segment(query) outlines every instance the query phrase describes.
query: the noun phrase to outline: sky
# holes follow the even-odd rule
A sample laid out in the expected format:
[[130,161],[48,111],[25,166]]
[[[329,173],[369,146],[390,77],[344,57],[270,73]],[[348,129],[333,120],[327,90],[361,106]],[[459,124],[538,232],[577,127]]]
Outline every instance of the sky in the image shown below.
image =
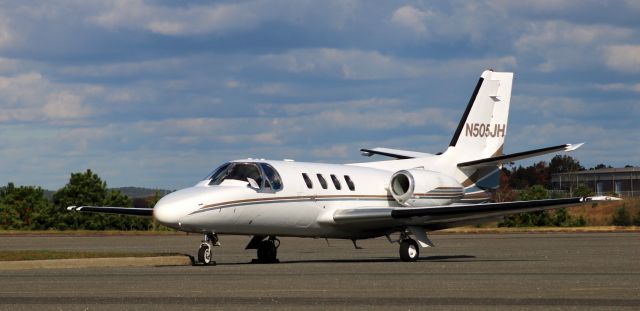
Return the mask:
[[[386,147],[434,153],[445,150],[482,70],[488,69],[516,72],[505,151],[509,153],[561,144],[587,142],[581,149],[571,154],[587,167],[602,163],[614,166],[640,165],[640,1],[539,0],[535,1],[316,1],[294,0],[254,1],[182,1],[102,0],[18,1],[4,0],[0,2],[0,184],[37,185],[54,191],[68,182],[71,173],[92,169],[112,187],[138,186],[176,189],[193,185],[215,167],[228,160],[250,157],[343,163],[373,160],[360,156],[359,148]],[[531,161],[550,160],[548,155]]]

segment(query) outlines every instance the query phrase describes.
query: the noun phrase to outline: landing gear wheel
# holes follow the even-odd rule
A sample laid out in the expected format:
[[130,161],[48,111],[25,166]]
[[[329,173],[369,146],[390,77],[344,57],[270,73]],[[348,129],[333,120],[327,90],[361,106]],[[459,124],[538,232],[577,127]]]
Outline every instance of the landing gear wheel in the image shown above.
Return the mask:
[[211,247],[209,244],[203,243],[200,247],[198,251],[198,262],[199,262],[205,265],[209,265],[212,264]]
[[419,250],[418,245],[416,241],[412,239],[406,239],[401,242],[399,252],[401,260],[407,262],[413,262],[417,260],[419,256]]
[[279,240],[275,239],[269,239],[260,242],[257,249],[257,262],[262,263],[278,263],[279,261],[277,258],[277,249],[279,245]]

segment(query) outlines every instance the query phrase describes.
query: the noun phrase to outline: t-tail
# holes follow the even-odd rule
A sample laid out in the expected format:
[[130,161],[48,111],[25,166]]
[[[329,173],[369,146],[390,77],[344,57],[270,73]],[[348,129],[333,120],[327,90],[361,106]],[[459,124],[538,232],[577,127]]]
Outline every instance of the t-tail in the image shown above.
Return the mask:
[[571,151],[579,148],[582,144],[575,145],[567,144],[505,155],[503,149],[508,129],[508,120],[513,78],[513,72],[495,72],[487,69],[482,74],[475,88],[449,146],[442,156],[451,162],[455,163],[459,172],[454,175],[462,176],[460,181],[465,189],[465,200],[470,201],[488,199],[489,190],[499,187],[499,170],[504,163],[558,151]]
[[495,72],[491,70],[485,70],[475,87],[462,117],[446,151],[438,155],[429,154],[413,151],[384,148],[361,149],[363,155],[370,156],[375,154],[395,158],[397,161],[386,161],[374,163],[361,163],[357,165],[394,170],[416,168],[421,168],[453,177],[458,183],[464,187],[465,193],[463,200],[467,202],[489,200],[490,191],[498,187],[500,180],[500,169],[503,164],[535,156],[562,151],[571,151],[579,148],[582,144],[573,145],[566,144],[504,155],[503,150],[508,129],[508,120],[513,78],[513,72]]

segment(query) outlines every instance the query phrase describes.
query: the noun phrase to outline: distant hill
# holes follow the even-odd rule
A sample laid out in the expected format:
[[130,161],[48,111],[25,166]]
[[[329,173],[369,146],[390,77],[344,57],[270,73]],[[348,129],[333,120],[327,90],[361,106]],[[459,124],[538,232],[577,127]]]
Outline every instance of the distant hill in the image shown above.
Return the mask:
[[[127,196],[132,199],[141,198],[145,198],[154,196],[156,191],[159,191],[161,197],[167,194],[173,192],[165,189],[155,189],[139,187],[119,187],[117,188],[109,188],[109,190],[115,190],[119,191]],[[53,198],[53,194],[56,192],[52,190],[44,190],[44,196],[50,200],[54,199]]]
[[143,198],[150,197],[155,195],[156,191],[159,191],[161,197],[167,194],[173,192],[165,189],[154,189],[138,187],[119,187],[117,188],[110,188],[110,190],[116,190],[121,192],[131,198]]

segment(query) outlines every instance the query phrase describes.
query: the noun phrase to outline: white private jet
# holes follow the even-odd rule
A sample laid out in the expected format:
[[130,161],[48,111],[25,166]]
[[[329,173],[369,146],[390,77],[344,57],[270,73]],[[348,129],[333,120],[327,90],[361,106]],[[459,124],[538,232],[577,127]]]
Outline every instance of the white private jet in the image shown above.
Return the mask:
[[[218,234],[253,235],[246,248],[257,249],[257,262],[277,262],[278,236],[351,239],[357,249],[356,240],[386,236],[390,242],[399,242],[401,261],[415,261],[419,256],[419,245],[423,247],[433,246],[427,235],[427,231],[486,222],[510,214],[558,208],[588,201],[589,197],[496,203],[489,203],[490,191],[499,186],[499,170],[503,163],[559,151],[572,151],[582,146],[568,144],[505,155],[502,151],[506,133],[513,77],[513,73],[487,70],[482,73],[455,133],[446,151],[436,155],[418,152],[383,148],[361,149],[365,156],[381,155],[393,158],[385,161],[345,164],[304,163],[287,160],[242,159],[224,163],[196,185],[166,195],[151,209],[118,207],[72,206],[67,209],[82,212],[96,212],[148,216],[152,216],[160,223],[177,230],[205,234],[198,252],[198,261],[205,264],[213,264],[212,247],[218,244]],[[390,236],[399,232],[399,239],[393,241]]]

